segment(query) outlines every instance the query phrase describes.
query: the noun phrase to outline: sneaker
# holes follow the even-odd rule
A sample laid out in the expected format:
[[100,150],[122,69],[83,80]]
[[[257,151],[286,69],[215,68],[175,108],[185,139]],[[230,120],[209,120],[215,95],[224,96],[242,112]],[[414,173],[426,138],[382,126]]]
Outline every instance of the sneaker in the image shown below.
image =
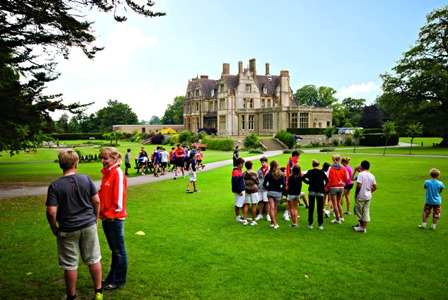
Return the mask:
[[351,214],[350,211],[345,211],[342,213],[349,215]]
[[290,221],[290,218],[288,213],[286,213],[283,215],[283,219],[286,221]]
[[255,219],[257,221],[263,219],[263,215],[259,214]]
[[194,193],[190,190],[186,190],[186,193]]
[[145,175],[144,171],[143,173],[142,171],[141,175]]
[[250,223],[246,220],[242,220],[243,226],[245,226],[249,224]]
[[273,226],[274,229],[278,229],[279,227],[278,223],[277,225]]
[[298,224],[290,224],[289,226],[293,228],[297,228],[298,226]]
[[178,178],[176,176],[172,179],[176,180]]
[[436,230],[436,228],[435,227],[431,227],[428,229],[432,230]]
[[236,221],[239,222],[243,222],[243,218],[242,220],[240,216],[236,216]]
[[325,211],[324,213],[327,219],[328,218],[330,217],[330,212],[329,211]]
[[418,225],[418,228],[422,229],[426,229],[426,226]]
[[345,222],[345,219],[344,218],[340,218],[341,223],[342,222]]
[[184,174],[182,177],[183,178],[185,178]]
[[257,224],[257,222],[255,221],[253,221],[249,224],[252,226],[256,226]]
[[323,230],[324,229],[322,225],[319,225],[318,228],[319,230]]
[[309,229],[313,229],[313,225],[312,224],[308,226]]
[[274,228],[275,225],[274,224],[270,224],[270,227],[273,228]]
[[366,229],[363,229],[362,227],[359,227],[355,228],[355,231],[363,233],[366,233]]
[[271,218],[269,214],[266,216],[266,220],[270,222],[271,220]]
[[194,192],[200,192],[200,190],[194,190]]
[[331,222],[331,223],[336,224],[341,224],[341,221],[335,220],[337,219],[333,219]]
[[103,294],[99,292],[95,293],[93,300],[103,300]]
[[202,165],[202,169],[206,168],[205,167],[205,165]]
[[352,228],[360,227],[360,226],[359,222],[357,225],[352,226]]
[[356,231],[357,231],[361,228],[363,228],[359,225],[357,226],[353,226],[352,228]]

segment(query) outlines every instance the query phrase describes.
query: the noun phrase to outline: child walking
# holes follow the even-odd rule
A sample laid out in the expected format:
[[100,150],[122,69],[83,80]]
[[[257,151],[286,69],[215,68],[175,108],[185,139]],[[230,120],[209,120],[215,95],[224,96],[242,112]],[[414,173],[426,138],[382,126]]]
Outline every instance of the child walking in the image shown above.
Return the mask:
[[443,183],[437,179],[440,177],[440,172],[438,169],[432,168],[430,172],[431,179],[424,182],[424,187],[426,191],[425,203],[423,211],[423,220],[421,225],[418,225],[418,228],[422,229],[426,229],[426,222],[432,210],[433,212],[433,221],[430,229],[435,231],[436,224],[440,217],[441,205],[442,201],[441,197],[441,193],[445,187]]
[[252,221],[249,225],[253,226],[257,225],[256,218],[257,208],[257,204],[259,201],[258,187],[259,183],[258,174],[251,169],[253,165],[252,161],[246,161],[245,164],[246,170],[243,174],[245,185],[245,200],[243,208],[243,225],[248,225],[247,216],[248,208],[251,203],[252,215]]
[[195,192],[199,192],[199,190],[197,190],[197,185],[196,180],[197,182],[196,175],[196,165],[195,154],[192,152],[191,151],[189,158],[189,160],[187,164],[188,167],[189,181],[186,192],[188,193],[192,193],[192,191],[190,189],[191,183],[193,183],[194,191]]
[[232,188],[232,192],[234,193],[235,205],[234,210],[235,208],[236,220],[238,222],[244,222],[240,215],[240,209],[243,207],[245,199],[245,184],[243,176],[242,170],[245,160],[242,158],[237,158],[235,162],[236,166],[234,168],[232,172],[231,184]]

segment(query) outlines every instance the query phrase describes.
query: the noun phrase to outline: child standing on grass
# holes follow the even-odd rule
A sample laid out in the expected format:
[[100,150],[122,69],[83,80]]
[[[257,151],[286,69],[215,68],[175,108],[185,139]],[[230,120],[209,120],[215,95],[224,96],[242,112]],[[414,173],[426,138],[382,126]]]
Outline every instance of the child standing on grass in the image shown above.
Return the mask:
[[423,211],[423,220],[421,225],[418,225],[418,228],[422,229],[426,229],[426,222],[432,210],[433,210],[433,221],[432,225],[430,229],[435,231],[436,224],[440,217],[441,205],[442,201],[441,197],[441,193],[445,187],[443,183],[437,179],[440,177],[440,172],[438,169],[432,168],[430,172],[431,179],[424,182],[424,187],[426,191],[425,203]]
[[231,181],[232,191],[234,194],[235,203],[235,207],[236,221],[239,222],[244,222],[240,215],[240,209],[243,207],[245,199],[245,184],[242,169],[245,162],[243,158],[237,158],[235,161],[236,166],[233,168]]
[[196,176],[196,165],[195,154],[194,152],[190,152],[189,159],[187,163],[187,168],[189,176],[189,181],[186,192],[188,193],[192,193],[190,189],[191,183],[193,183],[194,191],[192,192],[199,192],[199,190],[197,190],[197,186],[196,181],[197,181]]
[[375,176],[369,172],[370,164],[368,161],[365,160],[361,162],[361,171],[358,175],[357,180],[357,185],[355,193],[355,214],[359,224],[353,227],[356,232],[366,233],[366,226],[370,219],[370,201],[372,197],[372,194],[377,188]]
[[312,164],[313,169],[309,170],[302,178],[304,183],[309,184],[308,192],[309,190],[309,205],[308,218],[309,228],[312,229],[313,227],[314,208],[317,204],[318,226],[318,230],[323,230],[323,222],[324,200],[325,188],[328,182],[327,174],[322,170],[319,169],[319,161],[313,159]]
[[245,185],[245,200],[243,210],[243,225],[248,225],[247,216],[248,208],[251,203],[252,215],[252,221],[249,225],[254,226],[258,224],[256,222],[257,204],[259,201],[258,187],[259,183],[258,174],[251,169],[253,165],[252,161],[246,161],[245,164],[246,170],[243,174]]
[[264,179],[269,170],[268,162],[268,158],[266,157],[261,157],[260,160],[261,166],[259,170],[258,168],[257,174],[258,172],[259,186],[259,213],[257,217],[256,216],[256,221],[263,219],[263,210],[265,206],[266,208],[266,218],[269,222],[271,220],[269,214],[269,204],[267,195],[267,191],[263,186]]
[[270,227],[276,229],[280,228],[276,221],[277,208],[278,204],[282,199],[282,194],[285,189],[286,184],[285,175],[281,171],[278,162],[274,159],[270,164],[270,169],[264,180],[263,186],[268,192],[268,196],[270,208],[270,213],[271,222]]
[[[287,202],[288,200],[292,221],[293,222],[290,226],[294,228],[298,228],[298,213],[297,208],[299,201],[301,193],[302,185],[302,175],[301,168],[297,163],[292,168],[292,172],[286,184],[287,188]],[[311,226],[310,228],[312,228],[312,224]]]

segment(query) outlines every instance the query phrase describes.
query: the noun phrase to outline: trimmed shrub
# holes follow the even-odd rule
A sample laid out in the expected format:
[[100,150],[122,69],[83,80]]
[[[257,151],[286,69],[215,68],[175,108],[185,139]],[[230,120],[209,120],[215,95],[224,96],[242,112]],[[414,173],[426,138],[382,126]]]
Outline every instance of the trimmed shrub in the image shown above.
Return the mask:
[[275,136],[275,138],[279,139],[282,142],[289,148],[293,148],[295,143],[294,135],[284,130],[280,130]]
[[[368,134],[364,133],[365,138],[360,141],[360,145],[367,146],[385,146],[386,144],[386,140],[382,133]],[[390,137],[387,142],[387,145],[390,146],[398,145],[399,140],[399,136],[397,135],[393,135],[395,136]]]
[[207,145],[207,149],[216,150],[229,151],[233,149],[234,147],[234,142],[232,139],[224,138],[207,138],[209,137],[202,139],[202,143]]
[[154,144],[159,145],[163,144],[165,138],[164,135],[160,134],[157,134],[151,137],[151,144]]
[[251,134],[245,137],[243,144],[246,149],[254,149],[260,146],[260,144],[258,140],[258,136],[253,132],[251,132]]

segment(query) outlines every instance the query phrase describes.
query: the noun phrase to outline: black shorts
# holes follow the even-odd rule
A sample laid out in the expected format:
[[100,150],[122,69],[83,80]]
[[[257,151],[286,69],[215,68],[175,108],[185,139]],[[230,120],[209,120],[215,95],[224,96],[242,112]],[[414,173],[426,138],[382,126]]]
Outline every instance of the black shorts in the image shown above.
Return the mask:
[[177,167],[184,167],[184,158],[176,158],[176,161],[175,162]]
[[167,162],[161,162],[161,166],[162,168],[166,168],[167,164]]
[[352,189],[354,184],[347,184],[349,185],[345,185],[344,188],[344,189],[349,190],[351,190]]
[[129,163],[125,163],[125,165],[127,168],[131,168],[131,164]]

